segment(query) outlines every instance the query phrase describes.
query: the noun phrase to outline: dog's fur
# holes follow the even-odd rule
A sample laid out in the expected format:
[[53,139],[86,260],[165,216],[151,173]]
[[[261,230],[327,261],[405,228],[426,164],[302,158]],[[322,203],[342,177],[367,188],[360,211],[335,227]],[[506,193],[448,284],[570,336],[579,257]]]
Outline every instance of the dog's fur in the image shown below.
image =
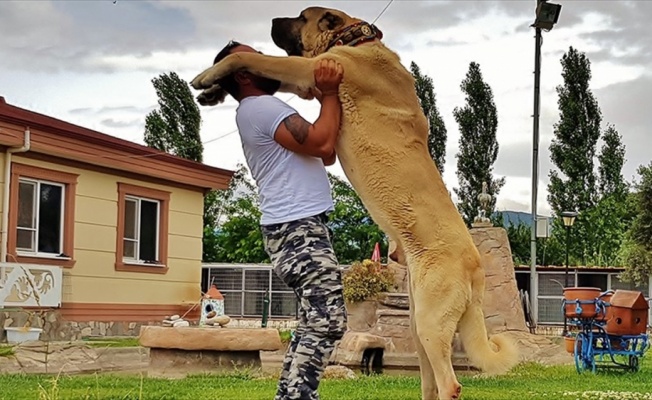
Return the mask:
[[199,75],[191,82],[194,89],[208,89],[199,98],[203,105],[221,103],[225,95],[216,83],[218,79],[236,71],[245,69],[257,75],[280,80],[283,84],[281,90],[293,92],[305,98],[314,84],[313,67],[319,59],[334,59],[343,66],[344,74],[339,93],[343,112],[341,129],[336,146],[337,154],[346,175],[376,223],[397,243],[396,259],[408,266],[409,276],[411,324],[419,358],[422,382],[422,399],[458,399],[461,389],[452,368],[451,349],[454,334],[458,328],[463,345],[471,362],[485,372],[492,374],[505,372],[518,362],[517,347],[503,335],[496,335],[488,339],[482,308],[485,277],[479,254],[463,221],[452,201],[439,172],[429,154],[427,144],[428,124],[415,93],[413,76],[401,64],[398,56],[378,40],[354,47],[342,46],[326,48],[339,29],[361,21],[336,10],[312,7],[303,11],[298,18],[278,18],[273,20],[272,35],[274,42],[288,53],[289,57],[276,57],[253,53],[234,53]]

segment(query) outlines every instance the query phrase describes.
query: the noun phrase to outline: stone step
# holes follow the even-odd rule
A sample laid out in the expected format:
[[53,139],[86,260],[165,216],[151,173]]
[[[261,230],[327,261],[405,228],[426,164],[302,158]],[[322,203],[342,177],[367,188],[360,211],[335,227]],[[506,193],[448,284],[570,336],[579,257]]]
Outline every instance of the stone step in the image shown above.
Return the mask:
[[409,295],[406,293],[386,293],[380,297],[379,302],[383,305],[389,307],[406,310],[410,309],[409,308]]
[[379,309],[376,311],[376,315],[378,318],[387,316],[388,317],[404,317],[409,318],[410,314],[409,310],[393,309]]

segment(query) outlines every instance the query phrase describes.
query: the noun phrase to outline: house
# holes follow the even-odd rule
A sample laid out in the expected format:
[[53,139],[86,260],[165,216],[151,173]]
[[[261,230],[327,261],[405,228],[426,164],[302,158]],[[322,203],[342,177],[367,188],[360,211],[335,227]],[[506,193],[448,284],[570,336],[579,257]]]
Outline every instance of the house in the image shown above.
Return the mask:
[[[54,309],[47,318],[44,335],[48,337],[73,338],[83,335],[108,335],[137,334],[140,325],[160,322],[166,315],[191,313],[195,318],[200,312],[192,308],[200,299],[204,193],[212,189],[226,189],[233,172],[191,161],[11,105],[0,96],[0,212],[2,221],[0,255],[0,307],[19,307],[24,310]],[[16,324],[20,316],[0,311],[0,324]]]

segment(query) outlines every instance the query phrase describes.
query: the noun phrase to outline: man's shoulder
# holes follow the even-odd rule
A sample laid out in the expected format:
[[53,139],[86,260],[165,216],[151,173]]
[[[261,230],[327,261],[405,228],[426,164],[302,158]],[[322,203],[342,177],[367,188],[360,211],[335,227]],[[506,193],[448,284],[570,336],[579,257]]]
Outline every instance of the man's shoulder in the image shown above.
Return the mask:
[[245,106],[249,106],[249,105],[257,107],[261,106],[261,104],[268,105],[277,105],[281,106],[290,107],[289,105],[282,100],[274,96],[270,95],[262,95],[258,96],[252,96],[242,100],[241,105]]

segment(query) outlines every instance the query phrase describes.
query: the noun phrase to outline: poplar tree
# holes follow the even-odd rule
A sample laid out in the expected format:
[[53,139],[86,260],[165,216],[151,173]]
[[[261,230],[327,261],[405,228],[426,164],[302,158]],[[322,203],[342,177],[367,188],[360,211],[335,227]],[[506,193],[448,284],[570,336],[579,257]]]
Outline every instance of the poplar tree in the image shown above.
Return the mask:
[[597,145],[601,132],[600,127],[602,119],[598,104],[590,88],[591,73],[590,62],[586,55],[571,47],[561,58],[563,84],[557,87],[560,120],[554,125],[554,137],[550,145],[551,161],[557,169],[550,170],[548,190],[548,200],[553,212],[556,216],[554,224],[554,231],[563,233],[563,225],[561,221],[561,211],[575,211],[580,213],[573,227],[573,242],[571,253],[579,263],[585,264],[590,256],[596,252],[596,226],[592,226],[590,215],[598,200],[597,176],[594,170],[594,161]]
[[454,109],[454,116],[459,126],[460,136],[457,158],[457,174],[459,182],[459,188],[454,189],[459,199],[458,209],[466,223],[470,225],[477,214],[480,204],[477,198],[482,190],[482,183],[486,181],[488,188],[488,193],[492,195],[492,200],[488,207],[487,218],[491,215],[495,208],[496,198],[505,182],[505,178],[493,178],[493,167],[498,155],[499,147],[496,137],[498,122],[497,112],[491,88],[483,79],[479,64],[471,61],[466,77],[461,84],[461,89],[466,96],[466,103],[464,107]]
[[415,88],[423,112],[427,119],[429,124],[428,147],[431,157],[437,166],[439,172],[443,174],[445,163],[447,132],[444,122],[437,108],[433,82],[432,78],[422,73],[416,62],[412,62],[410,68],[415,81]]

